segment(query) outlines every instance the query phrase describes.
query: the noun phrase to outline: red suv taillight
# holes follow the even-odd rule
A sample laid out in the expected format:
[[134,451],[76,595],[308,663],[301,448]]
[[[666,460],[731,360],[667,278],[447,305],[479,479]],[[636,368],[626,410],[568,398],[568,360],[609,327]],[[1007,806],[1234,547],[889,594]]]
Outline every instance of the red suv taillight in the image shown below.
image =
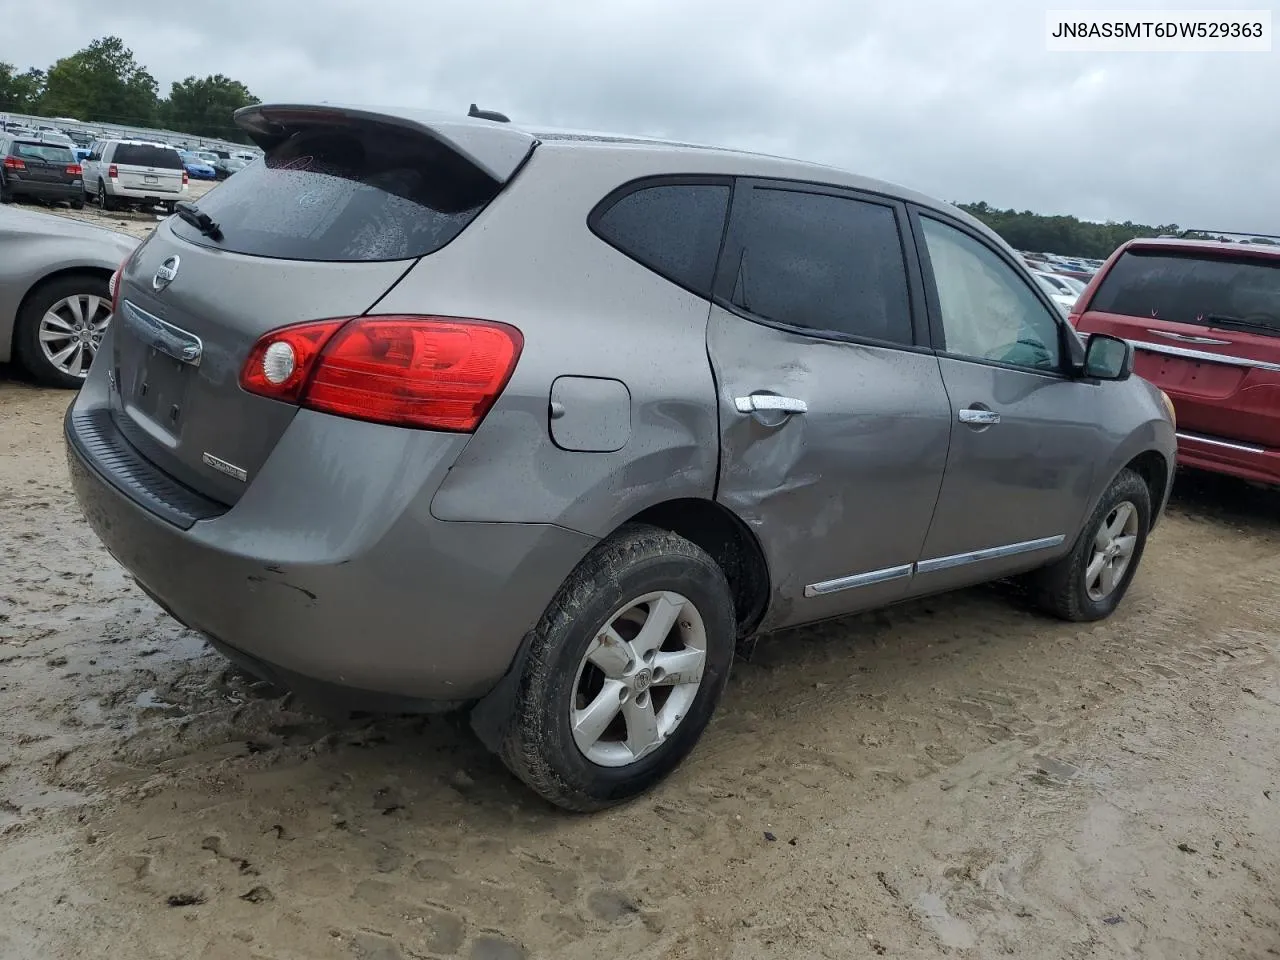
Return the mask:
[[65,173],[69,175],[78,177],[82,175],[82,168],[80,164],[76,163],[66,166]]
[[188,172],[184,169],[182,175],[182,181],[183,185],[188,185],[189,181],[189,176]]
[[24,161],[16,157],[6,156],[3,161],[3,166],[5,169],[20,170],[25,170],[26,166]]
[[521,331],[506,324],[470,319],[406,316],[367,316],[351,319],[339,318],[285,327],[265,334],[252,348],[241,372],[240,385],[248,392],[341,416],[393,425],[460,432],[473,432],[503,391],[524,348]]
[[116,164],[110,164],[108,170],[108,177],[112,179],[118,179],[118,169]]

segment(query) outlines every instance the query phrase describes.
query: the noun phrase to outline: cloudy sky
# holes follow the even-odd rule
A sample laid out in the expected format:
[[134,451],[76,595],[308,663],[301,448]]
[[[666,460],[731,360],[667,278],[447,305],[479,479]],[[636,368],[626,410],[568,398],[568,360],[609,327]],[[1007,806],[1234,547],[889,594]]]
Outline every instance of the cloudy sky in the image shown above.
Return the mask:
[[[471,101],[529,122],[674,136],[819,160],[911,186],[941,198],[1085,217],[1280,233],[1280,126],[1273,103],[1280,86],[1280,43],[1272,53],[1163,54],[1050,53],[1044,45],[1046,8],[1168,8],[1170,4],[1006,0],[641,0],[217,0],[208,4],[159,5],[152,0],[0,1],[0,60],[43,68],[102,34],[119,34],[167,92],[169,83],[191,74],[223,73],[245,82],[261,99],[322,99],[414,105],[464,112]],[[1201,0],[1184,8],[1259,8],[1260,0]]]

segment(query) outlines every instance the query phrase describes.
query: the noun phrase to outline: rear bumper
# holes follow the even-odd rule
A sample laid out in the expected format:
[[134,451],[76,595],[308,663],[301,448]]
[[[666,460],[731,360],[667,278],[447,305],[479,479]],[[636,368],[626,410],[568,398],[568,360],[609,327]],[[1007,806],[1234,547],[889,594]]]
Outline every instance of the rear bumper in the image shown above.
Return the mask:
[[[581,534],[548,524],[444,522],[430,517],[429,498],[464,440],[403,430],[406,458],[388,464],[386,428],[305,412],[300,413],[242,499],[219,516],[196,519],[185,528],[144,507],[137,493],[125,489],[146,471],[122,471],[113,458],[130,455],[84,436],[85,415],[104,400],[104,379],[91,377],[64,421],[72,486],[88,521],[111,554],[161,606],[183,624],[207,635],[228,655],[257,672],[309,695],[405,710],[428,709],[480,698],[498,682],[562,581],[596,541]],[[419,456],[410,448],[424,440],[441,440],[435,455]]]
[[1183,431],[1177,433],[1178,443],[1178,464],[1186,466],[1221,473],[1263,483],[1280,484],[1280,448],[1271,448]]
[[183,188],[178,188],[171,190],[166,190],[154,187],[144,189],[123,187],[117,182],[107,182],[107,195],[117,199],[140,202],[157,203],[181,200],[188,191]]
[[16,195],[21,195],[50,200],[83,200],[84,194],[82,183],[57,183],[27,180],[11,177],[8,181],[9,188]]

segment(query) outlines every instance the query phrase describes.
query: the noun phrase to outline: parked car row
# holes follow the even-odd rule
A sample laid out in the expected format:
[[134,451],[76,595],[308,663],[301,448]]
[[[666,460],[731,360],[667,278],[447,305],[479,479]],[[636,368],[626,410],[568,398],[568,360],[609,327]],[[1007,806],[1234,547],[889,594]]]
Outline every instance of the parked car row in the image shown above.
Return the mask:
[[164,143],[137,140],[111,139],[95,141],[90,148],[75,147],[69,139],[55,137],[45,132],[0,134],[0,146],[7,156],[0,177],[0,198],[6,202],[18,197],[54,202],[65,201],[78,209],[90,200],[106,211],[135,206],[162,206],[172,214],[175,204],[187,192],[191,177],[208,180],[223,179],[244,168],[255,156],[249,152],[223,155],[208,151],[183,151]]

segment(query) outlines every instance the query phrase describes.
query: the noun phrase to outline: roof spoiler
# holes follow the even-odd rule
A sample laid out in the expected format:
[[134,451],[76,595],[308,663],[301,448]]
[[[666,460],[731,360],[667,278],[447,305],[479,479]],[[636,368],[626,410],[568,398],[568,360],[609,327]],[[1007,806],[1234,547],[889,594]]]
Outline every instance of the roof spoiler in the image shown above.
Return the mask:
[[234,122],[248,134],[255,144],[265,150],[281,142],[298,130],[312,126],[348,126],[362,124],[377,124],[395,127],[427,135],[463,158],[500,184],[506,183],[521,165],[537,142],[532,134],[504,123],[495,123],[486,118],[463,118],[438,112],[417,110],[381,110],[374,108],[336,104],[269,103],[238,108],[233,115]]

